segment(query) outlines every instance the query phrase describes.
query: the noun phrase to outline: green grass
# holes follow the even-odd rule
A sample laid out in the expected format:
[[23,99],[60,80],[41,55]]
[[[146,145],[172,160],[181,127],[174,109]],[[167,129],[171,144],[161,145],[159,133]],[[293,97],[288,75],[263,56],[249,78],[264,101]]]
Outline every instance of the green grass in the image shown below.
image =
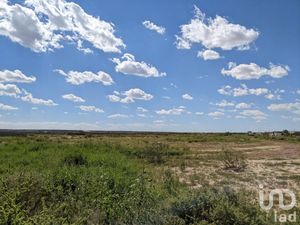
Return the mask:
[[[168,158],[184,158],[187,148],[171,147],[168,142],[175,137],[169,135],[160,139],[165,139],[166,143],[155,141],[150,136],[149,141],[141,140],[135,142],[132,138],[124,137],[124,142],[111,140],[107,138],[88,136],[78,136],[69,138],[65,136],[45,135],[30,135],[32,136],[8,137],[0,137],[0,224],[44,224],[110,224],[115,225],[120,224],[165,224],[169,225],[198,224],[238,225],[271,224],[257,208],[257,204],[251,203],[251,196],[245,197],[229,189],[213,189],[208,187],[193,191],[179,182],[177,178],[169,167]],[[193,140],[194,136],[188,137],[185,141]],[[183,162],[181,166],[184,171],[185,164]]]

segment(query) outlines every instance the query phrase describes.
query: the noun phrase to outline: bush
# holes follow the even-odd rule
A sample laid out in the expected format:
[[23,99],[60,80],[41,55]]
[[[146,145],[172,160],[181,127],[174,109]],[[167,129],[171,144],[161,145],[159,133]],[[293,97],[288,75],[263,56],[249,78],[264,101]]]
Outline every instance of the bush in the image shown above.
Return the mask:
[[170,210],[174,217],[179,219],[177,221],[183,220],[185,222],[182,224],[199,224],[216,225],[214,224],[223,225],[241,225],[239,224],[248,225],[261,225],[268,224],[263,213],[261,213],[258,207],[249,203],[247,199],[242,197],[237,194],[231,189],[226,188],[221,190],[213,189],[202,189],[198,191],[193,195],[186,199],[176,203],[172,206]]
[[37,152],[43,149],[43,146],[39,144],[35,145],[33,145],[29,150],[33,152]]
[[139,154],[140,157],[145,159],[149,162],[155,164],[161,164],[165,162],[164,157],[164,156],[168,154],[169,146],[166,144],[159,142],[155,142],[157,143],[152,143],[147,145],[145,149],[141,152]]
[[85,157],[81,154],[73,154],[66,156],[63,161],[66,164],[70,166],[78,166],[87,165],[87,161]]
[[43,202],[47,199],[50,194],[46,189],[46,187],[44,186],[42,178],[36,174],[21,174],[9,177],[0,181],[0,224],[34,224],[32,223],[27,223],[30,219],[28,218],[35,216],[35,214],[43,210]]
[[163,181],[163,185],[168,194],[176,195],[174,194],[176,194],[176,190],[179,184],[179,183],[172,173],[173,172],[169,169],[168,169],[164,171]]
[[247,166],[247,161],[245,156],[242,152],[238,152],[227,149],[223,149],[223,150],[221,154],[221,160],[225,169],[230,170],[232,170],[236,172],[240,172],[245,170]]

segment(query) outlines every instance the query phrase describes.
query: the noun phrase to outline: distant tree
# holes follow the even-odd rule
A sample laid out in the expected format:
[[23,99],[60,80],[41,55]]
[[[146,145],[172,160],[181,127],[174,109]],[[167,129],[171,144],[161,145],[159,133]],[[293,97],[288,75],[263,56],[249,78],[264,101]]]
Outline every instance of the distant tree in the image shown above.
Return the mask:
[[289,135],[289,131],[285,129],[285,131],[284,129],[282,133],[284,133],[282,134],[286,136]]

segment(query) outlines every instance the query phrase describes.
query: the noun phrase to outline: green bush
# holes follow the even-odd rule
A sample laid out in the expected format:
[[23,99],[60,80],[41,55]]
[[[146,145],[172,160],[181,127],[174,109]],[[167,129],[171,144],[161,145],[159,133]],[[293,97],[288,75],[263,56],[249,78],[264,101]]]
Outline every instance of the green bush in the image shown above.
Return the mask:
[[68,155],[64,158],[63,162],[68,165],[71,166],[78,166],[87,165],[87,160],[82,154],[78,153],[79,154],[74,154]]
[[163,187],[164,187],[168,194],[175,195],[177,194],[177,188],[179,187],[179,183],[175,176],[174,176],[172,172],[168,167],[168,169],[164,171],[163,182]]
[[183,152],[177,149],[171,148],[168,144],[161,142],[153,142],[151,143],[146,143],[148,144],[144,148],[133,152],[134,155],[138,156],[138,158],[144,159],[150,163],[159,165],[164,163],[166,162],[166,158],[170,156],[176,156],[181,155],[184,153]]
[[262,213],[260,211],[256,205],[251,205],[246,198],[240,196],[233,191],[227,188],[221,190],[213,189],[201,189],[187,199],[174,203],[170,210],[174,217],[179,218],[184,221],[184,224],[192,224],[229,225],[263,225],[268,223],[265,219],[265,215]]
[[161,164],[165,162],[163,156],[166,155],[169,149],[169,146],[166,144],[160,142],[156,142],[148,145],[147,146],[143,152],[142,157],[144,157],[151,163],[157,164]]

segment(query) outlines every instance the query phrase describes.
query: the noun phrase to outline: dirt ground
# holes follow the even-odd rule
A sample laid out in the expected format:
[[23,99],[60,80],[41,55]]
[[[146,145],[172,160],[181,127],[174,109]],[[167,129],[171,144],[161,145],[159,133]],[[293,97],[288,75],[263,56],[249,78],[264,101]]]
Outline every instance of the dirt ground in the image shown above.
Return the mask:
[[185,156],[185,162],[179,165],[174,165],[172,169],[178,177],[180,181],[194,188],[200,187],[204,185],[216,186],[221,185],[229,185],[237,189],[257,190],[261,183],[266,189],[283,188],[288,188],[300,193],[300,145],[291,143],[266,141],[265,142],[246,144],[239,144],[227,143],[226,147],[238,152],[245,154],[247,161],[247,166],[245,170],[240,172],[225,170],[221,161],[216,157],[222,150],[224,143],[220,144],[210,143],[188,143],[190,150]]

